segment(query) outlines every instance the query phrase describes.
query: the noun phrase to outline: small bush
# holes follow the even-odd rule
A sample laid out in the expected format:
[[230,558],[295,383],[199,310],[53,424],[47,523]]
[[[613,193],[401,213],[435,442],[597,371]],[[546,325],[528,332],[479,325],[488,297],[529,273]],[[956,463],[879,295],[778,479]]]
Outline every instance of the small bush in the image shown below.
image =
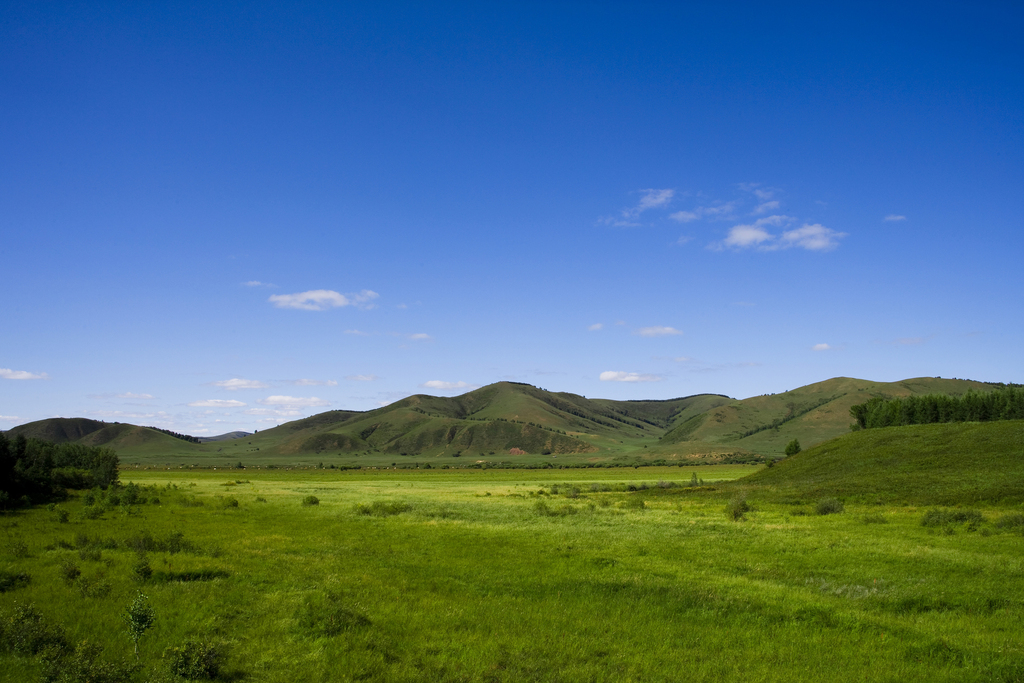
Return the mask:
[[575,514],[579,511],[576,508],[568,504],[563,505],[557,508],[548,505],[546,501],[540,500],[535,503],[534,508],[536,513],[541,516],[552,517],[562,517]]
[[643,498],[635,496],[629,496],[619,503],[619,507],[623,509],[637,510],[641,511],[647,509],[647,503]]
[[931,509],[926,512],[921,521],[921,525],[927,527],[945,527],[965,523],[974,528],[985,521],[983,516],[978,510],[953,510]]
[[63,581],[68,585],[72,584],[80,577],[81,572],[78,566],[72,561],[68,559],[64,559],[58,567],[58,574]]
[[784,452],[786,456],[790,456],[798,454],[802,450],[798,439],[794,439],[786,445]]
[[4,570],[0,570],[0,593],[11,591],[28,585],[31,581],[30,574],[14,572]]
[[298,617],[298,624],[301,629],[315,636],[333,636],[346,631],[371,625],[371,621],[366,615],[346,604],[342,596],[330,592],[325,595],[307,599]]
[[1001,517],[1000,519],[996,521],[995,526],[999,528],[1012,530],[1020,532],[1024,532],[1024,513],[1011,513]]
[[132,571],[135,580],[140,583],[144,583],[152,577],[153,571],[147,557],[143,554],[139,553],[136,561],[133,566]]
[[34,655],[46,650],[62,650],[68,646],[64,630],[59,624],[50,624],[34,606],[16,604],[11,612],[0,615],[0,651],[24,655]]
[[7,554],[15,558],[25,558],[29,556],[29,550],[28,546],[24,541],[18,540],[10,540],[5,548]]
[[102,558],[102,551],[97,548],[93,548],[81,547],[78,553],[79,559],[86,561],[99,562]]
[[223,656],[219,648],[210,643],[193,639],[189,639],[179,647],[170,648],[165,652],[165,656],[170,662],[170,671],[172,675],[179,676],[188,680],[213,679],[217,678],[219,674]]
[[127,662],[115,663],[100,661],[102,646],[82,640],[71,653],[65,650],[47,651],[43,658],[43,667],[42,682],[47,683],[130,683],[134,681],[138,667]]
[[396,502],[375,501],[370,504],[356,504],[353,509],[356,514],[370,516],[384,517],[397,515],[411,510],[412,506],[408,503]]
[[223,500],[223,508],[239,508],[239,501],[234,497],[228,497]]
[[744,519],[746,513],[753,509],[743,496],[737,496],[730,499],[725,508],[726,516],[734,521],[738,521]]
[[308,495],[303,498],[302,503],[303,506],[318,506],[320,502],[317,496],[312,495]]
[[836,498],[828,497],[819,500],[816,505],[815,510],[816,514],[821,515],[825,515],[842,513],[844,510],[844,504]]

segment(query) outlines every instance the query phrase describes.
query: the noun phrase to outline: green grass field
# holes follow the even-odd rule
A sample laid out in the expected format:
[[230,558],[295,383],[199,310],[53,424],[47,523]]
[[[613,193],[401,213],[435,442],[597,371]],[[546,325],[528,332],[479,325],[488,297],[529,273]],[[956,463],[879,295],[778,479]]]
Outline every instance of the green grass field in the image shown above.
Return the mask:
[[[0,594],[0,612],[31,602],[47,620],[64,624],[70,640],[99,642],[110,661],[133,656],[121,616],[139,588],[149,596],[157,621],[141,638],[138,680],[168,681],[173,648],[194,637],[224,652],[220,680],[257,681],[1024,681],[1024,539],[1020,501],[984,502],[936,514],[925,499],[869,501],[859,493],[846,497],[842,514],[814,515],[815,497],[832,489],[795,496],[777,474],[821,456],[807,452],[743,481],[756,468],[739,466],[580,470],[125,471],[121,480],[142,485],[145,505],[87,506],[81,495],[51,510],[36,509],[0,518],[0,571],[32,577]],[[0,681],[38,681],[39,658],[0,654]],[[141,584],[135,575],[141,547],[153,574]],[[749,510],[738,520],[725,511],[744,495]],[[1022,427],[994,439],[1014,443]],[[81,574],[66,582],[70,563]],[[977,472],[999,475],[984,464]],[[695,473],[704,485],[689,486]]]

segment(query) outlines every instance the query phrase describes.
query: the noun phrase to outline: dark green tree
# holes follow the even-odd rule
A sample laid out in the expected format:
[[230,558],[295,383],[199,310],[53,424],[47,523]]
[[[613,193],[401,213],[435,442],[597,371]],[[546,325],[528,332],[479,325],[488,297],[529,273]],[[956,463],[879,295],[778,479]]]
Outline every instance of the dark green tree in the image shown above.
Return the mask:
[[798,439],[794,439],[788,443],[785,449],[785,456],[791,456],[796,454],[801,451],[801,447]]

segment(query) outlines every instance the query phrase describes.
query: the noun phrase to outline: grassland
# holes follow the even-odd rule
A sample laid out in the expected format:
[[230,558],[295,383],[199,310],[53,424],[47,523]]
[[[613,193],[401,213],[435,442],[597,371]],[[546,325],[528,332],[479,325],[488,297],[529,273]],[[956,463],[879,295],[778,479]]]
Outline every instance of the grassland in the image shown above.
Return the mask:
[[[887,446],[875,440],[887,429],[852,434],[820,451],[812,449],[768,469],[741,466],[538,470],[189,471],[127,470],[121,478],[142,485],[146,504],[108,506],[77,498],[52,511],[37,509],[0,518],[0,569],[31,575],[31,582],[0,595],[0,611],[31,601],[47,619],[63,622],[73,641],[89,637],[114,659],[132,654],[120,616],[139,587],[149,596],[158,620],[140,641],[140,679],[166,680],[167,651],[193,636],[226,652],[223,680],[302,681],[1015,681],[1024,680],[1024,498],[995,486],[971,498],[974,480],[1019,480],[1019,450],[1024,424],[979,425],[941,455],[962,459],[945,473],[946,485],[936,487],[937,469],[921,481],[908,475],[927,465],[927,451],[953,438],[932,425],[894,430]],[[30,681],[39,678],[38,659],[0,654],[0,681]],[[819,496],[839,496],[840,514],[814,515]],[[143,584],[134,578],[141,547],[154,574]],[[885,460],[901,453],[914,463],[904,472]],[[72,583],[60,578],[69,562],[82,572]],[[743,499],[748,512],[727,515]],[[865,491],[887,485],[875,498]]]

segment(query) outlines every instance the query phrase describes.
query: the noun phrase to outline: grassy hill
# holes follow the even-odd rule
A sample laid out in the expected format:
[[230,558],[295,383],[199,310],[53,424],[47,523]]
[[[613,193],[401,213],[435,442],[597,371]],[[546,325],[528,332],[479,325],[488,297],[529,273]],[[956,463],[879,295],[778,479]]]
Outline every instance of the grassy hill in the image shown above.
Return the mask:
[[884,383],[841,377],[809,385],[782,393],[759,396],[728,403],[693,416],[665,434],[661,441],[663,445],[697,442],[732,446],[765,455],[781,456],[788,442],[797,437],[805,448],[817,444],[849,431],[851,422],[850,407],[875,396],[890,397],[937,393],[959,395],[971,390],[990,391],[993,385],[967,380],[932,378],[917,378],[891,383]]
[[808,501],[830,496],[870,503],[899,503],[919,505],[963,505],[979,503],[1024,503],[1024,421],[919,425],[866,430],[848,433],[781,461],[742,480],[742,485],[781,497],[794,497]]
[[930,393],[962,394],[970,389],[987,390],[992,386],[978,382],[922,378],[887,384],[847,378],[836,378],[779,394],[736,400],[722,395],[706,394],[659,401],[621,401],[588,398],[567,392],[551,392],[522,383],[500,382],[454,397],[416,395],[368,412],[333,410],[234,439],[193,443],[150,428],[75,418],[44,420],[14,428],[9,432],[52,441],[78,441],[91,445],[106,445],[118,451],[124,462],[176,466],[200,464],[327,464],[376,466],[415,462],[454,466],[471,461],[510,461],[523,464],[633,463],[637,461],[674,463],[735,461],[755,457],[780,457],[787,442],[797,437],[806,448],[848,432],[851,421],[849,407],[875,396],[901,396]]

